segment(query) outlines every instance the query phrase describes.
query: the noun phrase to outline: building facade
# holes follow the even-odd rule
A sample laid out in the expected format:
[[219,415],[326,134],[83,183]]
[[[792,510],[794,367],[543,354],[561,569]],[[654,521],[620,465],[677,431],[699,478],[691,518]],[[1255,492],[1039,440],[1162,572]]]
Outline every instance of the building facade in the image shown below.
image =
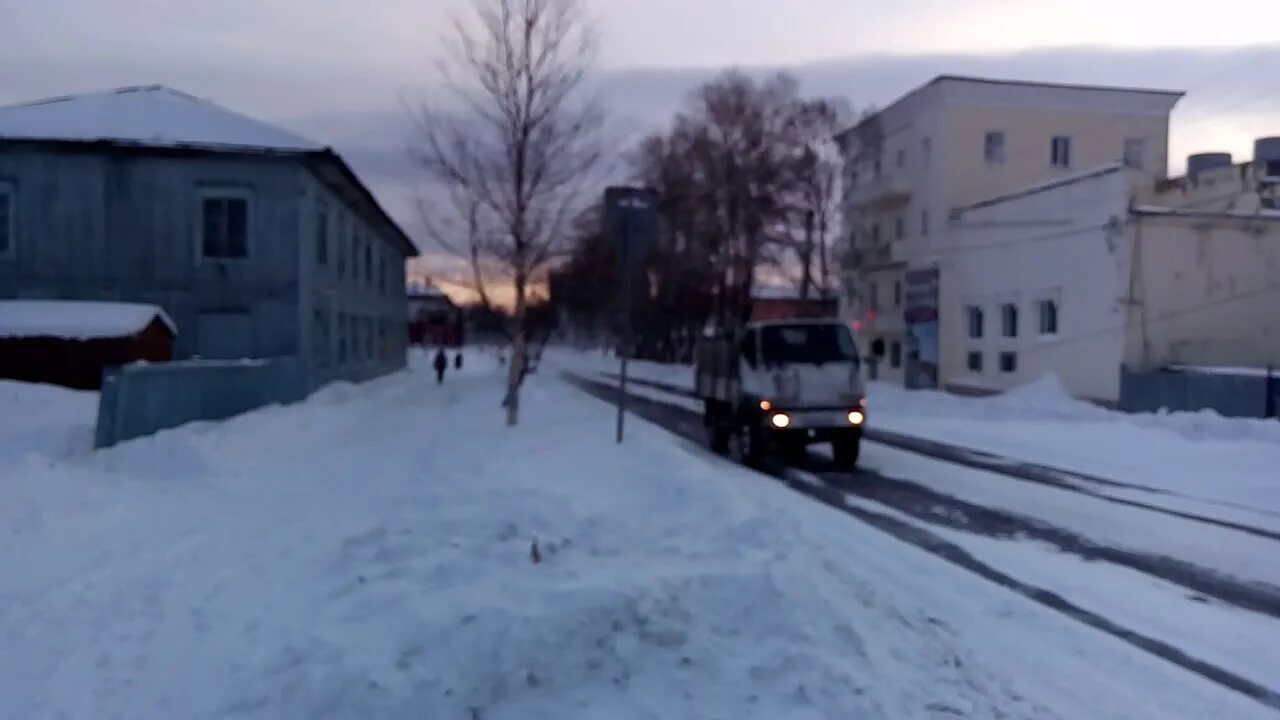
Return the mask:
[[160,305],[176,323],[175,358],[260,358],[296,356],[306,359],[311,387],[336,379],[363,379],[403,365],[406,341],[404,263],[416,248],[337,154],[303,138],[167,88],[151,86],[0,108],[0,298],[106,300]]
[[1119,161],[1150,175],[1163,175],[1167,164],[1169,112],[1181,96],[1180,92],[1019,82],[942,75],[838,135],[844,161],[843,218],[847,247],[844,271],[844,311],[862,330],[862,337],[887,349],[879,374],[884,379],[916,385],[937,384],[942,365],[955,361],[941,356],[945,309],[939,297],[948,284],[948,264],[958,252],[949,219],[952,210],[1034,184],[1073,176],[1085,170]]
[[[956,252],[949,258],[941,298],[941,385],[954,390],[1001,391],[1054,373],[1073,395],[1110,404],[1122,401],[1122,367],[1131,373],[1151,373],[1168,367],[1243,368],[1258,372],[1280,365],[1280,213],[1269,205],[1280,180],[1267,174],[1265,158],[1208,172],[1189,165],[1199,177],[1154,180],[1139,170],[1117,163],[956,209],[950,224]],[[1214,171],[1222,176],[1210,183]]]

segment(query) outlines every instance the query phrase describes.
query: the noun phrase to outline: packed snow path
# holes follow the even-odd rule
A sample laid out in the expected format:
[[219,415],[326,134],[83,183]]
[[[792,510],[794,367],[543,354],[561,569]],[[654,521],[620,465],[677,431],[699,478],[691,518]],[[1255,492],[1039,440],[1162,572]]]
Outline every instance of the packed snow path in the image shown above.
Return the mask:
[[[428,373],[406,373],[358,386],[333,386],[297,407],[267,409],[221,424],[189,426],[97,453],[88,450],[82,396],[33,401],[45,409],[38,438],[26,427],[0,426],[0,717],[393,718],[1001,718],[1269,718],[1278,714],[1257,702],[726,462],[641,421],[631,423],[625,446],[613,445],[610,408],[549,374],[531,377],[519,429],[502,428],[500,378],[469,357],[468,375],[436,387]],[[4,386],[16,397],[46,390]]]

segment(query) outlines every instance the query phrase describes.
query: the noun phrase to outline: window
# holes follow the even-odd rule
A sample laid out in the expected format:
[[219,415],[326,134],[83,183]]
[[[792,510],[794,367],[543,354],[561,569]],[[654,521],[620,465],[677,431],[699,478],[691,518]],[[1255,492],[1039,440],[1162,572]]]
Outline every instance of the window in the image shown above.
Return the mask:
[[339,365],[345,364],[348,359],[348,319],[346,314],[339,314],[337,317],[338,321],[337,328],[337,361]]
[[890,366],[893,368],[897,368],[901,366],[902,362],[902,342],[894,340],[890,346]]
[[330,346],[328,312],[324,308],[318,307],[313,309],[312,340],[314,360],[318,368],[328,368],[330,359]]
[[374,357],[374,339],[373,322],[372,318],[366,317],[363,322],[364,326],[365,346],[365,358],[371,361]]
[[932,144],[931,143],[931,138],[927,136],[922,138],[921,144],[922,156],[922,164],[927,167],[930,161]]
[[983,354],[978,351],[970,351],[967,355],[967,367],[970,372],[977,373],[981,373],[983,370]]
[[201,244],[202,257],[218,259],[229,259],[246,258],[248,254],[249,201],[245,194],[233,193],[205,192],[201,198],[202,227]]
[[874,223],[871,228],[871,238],[873,246],[879,244],[880,240],[880,227],[879,223]]
[[1017,353],[1013,352],[1002,352],[999,356],[1000,369],[1002,373],[1010,374],[1016,372],[1017,368]]
[[868,285],[868,308],[873,311],[878,310],[878,288],[876,282],[870,282]]
[[921,231],[921,236],[927,236],[929,232],[929,215],[927,209],[923,209],[920,211]]
[[379,257],[378,282],[378,292],[384,295],[388,294],[387,289],[388,263],[386,256]]
[[895,218],[894,228],[895,226],[895,239],[902,240],[905,236],[905,220],[901,215]]
[[968,337],[972,339],[981,339],[984,335],[984,317],[982,308],[978,306],[967,306],[966,313],[968,328]]
[[1071,138],[1067,136],[1054,136],[1051,141],[1051,165],[1055,167],[1068,168],[1071,166]]
[[986,131],[984,138],[983,155],[986,162],[994,164],[1002,164],[1005,160],[1005,133],[1002,131]]
[[322,266],[327,265],[328,259],[328,209],[322,201],[317,203],[315,223],[315,256],[317,265]]
[[1269,179],[1274,178],[1280,178],[1280,159],[1266,160],[1263,171],[1264,177]]
[[901,307],[902,303],[902,283],[899,281],[895,281],[894,286],[894,307]]
[[768,325],[759,330],[761,359],[766,366],[782,365],[791,363],[804,364],[843,362],[858,362],[857,350],[850,330],[842,324],[798,324],[794,325]]
[[372,289],[374,284],[373,279],[373,269],[372,246],[371,241],[366,238],[364,245],[364,275],[366,287]]
[[881,177],[881,161],[878,157],[873,164],[873,177],[877,179]]
[[1016,305],[1011,303],[1006,303],[1001,307],[1002,329],[1002,335],[1007,338],[1015,338],[1018,334],[1018,309]]
[[1129,138],[1124,140],[1123,153],[1123,158],[1124,164],[1130,167],[1140,169],[1144,167],[1145,141],[1143,138]]
[[350,258],[351,276],[353,283],[358,283],[360,276],[359,260],[360,256],[359,250],[360,246],[360,236],[355,226],[355,222],[353,219],[352,226],[352,232],[350,240]]
[[336,275],[340,278],[345,275],[347,258],[346,251],[347,228],[348,220],[344,215],[339,215],[336,231],[335,257],[336,259]]
[[13,253],[15,244],[14,199],[13,189],[0,184],[0,257],[4,257]]
[[387,322],[385,320],[378,322],[378,339],[379,357],[385,360],[389,358],[391,353],[387,340]]
[[1058,331],[1058,310],[1057,301],[1050,299],[1045,299],[1038,302],[1039,318],[1039,333],[1042,335],[1056,335]]
[[906,164],[906,153],[905,149],[899,149],[896,153],[896,166],[899,168],[904,168]]

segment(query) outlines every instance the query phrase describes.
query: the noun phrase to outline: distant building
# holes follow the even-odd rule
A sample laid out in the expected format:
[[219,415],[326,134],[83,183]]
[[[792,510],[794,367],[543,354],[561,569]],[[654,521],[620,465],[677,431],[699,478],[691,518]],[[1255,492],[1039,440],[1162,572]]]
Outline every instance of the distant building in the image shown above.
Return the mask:
[[160,306],[177,326],[175,358],[303,357],[312,387],[337,378],[360,379],[403,366],[406,341],[404,261],[417,250],[338,154],[305,138],[165,87],[149,86],[60,98],[0,108],[0,297],[136,302]]
[[[1173,366],[1265,368],[1280,365],[1280,212],[1273,204],[1280,178],[1266,172],[1272,157],[1265,154],[1249,163],[1207,170],[1191,164],[1191,176],[1159,181],[1119,162],[956,209],[950,224],[955,251],[946,262],[940,302],[941,384],[952,389],[1003,390],[1054,372],[1073,394],[1108,403],[1121,401],[1121,367],[1138,374]],[[1260,142],[1259,152],[1272,152]],[[1280,144],[1273,158],[1280,162]]]
[[958,249],[947,218],[953,208],[967,206],[1037,183],[1068,177],[1115,161],[1156,177],[1165,174],[1170,113],[1181,92],[941,76],[918,88],[837,136],[844,159],[843,222],[846,236],[844,313],[864,325],[863,336],[890,349],[880,377],[915,386],[937,385],[939,366],[956,358],[939,358],[941,324],[958,322],[939,307],[939,290],[946,287]]
[[465,343],[463,310],[443,292],[433,286],[412,288],[408,293],[408,305],[409,339],[412,344],[437,347],[459,347]]

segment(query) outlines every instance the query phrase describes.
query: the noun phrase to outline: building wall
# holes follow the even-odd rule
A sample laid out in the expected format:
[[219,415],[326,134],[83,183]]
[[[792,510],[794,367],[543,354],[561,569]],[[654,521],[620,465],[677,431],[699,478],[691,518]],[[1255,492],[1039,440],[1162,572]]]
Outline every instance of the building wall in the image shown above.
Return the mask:
[[[1164,173],[1167,165],[1168,116],[1178,96],[1169,94],[945,79],[920,88],[878,114],[859,131],[844,135],[842,145],[846,160],[846,181],[856,177],[858,183],[845,191],[843,217],[853,252],[851,267],[846,269],[844,311],[854,319],[867,320],[869,283],[884,287],[901,281],[904,269],[946,263],[955,241],[947,221],[952,209],[1123,159],[1126,138],[1143,139],[1142,172],[1153,177]],[[1056,168],[1051,162],[1051,141],[1057,134],[1072,137],[1070,167]],[[988,162],[983,155],[986,132],[1004,131],[1004,162]],[[883,335],[900,339],[903,325],[880,314],[875,321]],[[879,224],[881,243],[872,243],[870,227]],[[895,226],[901,217],[905,236],[898,240]],[[880,179],[875,179],[874,162],[880,160]],[[950,283],[943,270],[942,287]]]
[[[133,301],[160,305],[179,327],[174,350],[179,359],[209,352],[201,346],[201,326],[233,330],[242,337],[229,338],[225,346],[244,349],[247,355],[262,357],[296,354],[298,348],[297,305],[298,169],[285,162],[229,157],[153,157],[127,153],[57,153],[10,145],[0,149],[0,177],[13,189],[15,201],[15,248],[0,264],[0,297]],[[231,188],[250,196],[248,259],[206,260],[200,253],[201,191],[208,188]]]
[[[1122,358],[1130,250],[1122,223],[1127,214],[1130,197],[1141,176],[1134,171],[1118,168],[1104,174],[962,212],[951,225],[954,251],[941,259],[941,385],[999,391],[1033,381],[1048,373],[1055,373],[1071,393],[1111,403],[1119,399],[1119,369]],[[1040,333],[1039,301],[1053,300],[1057,308],[1057,332]],[[1002,307],[1008,303],[1017,308],[1017,334],[1013,338],[1003,336]],[[983,309],[983,337],[970,338],[967,307]],[[1001,353],[1014,353],[1016,369],[1007,373],[1000,368]],[[970,352],[981,353],[983,369],[971,372],[968,364]]]
[[1263,216],[1255,219],[1137,215],[1134,230],[1137,277],[1135,292],[1137,303],[1130,311],[1130,334],[1126,349],[1126,363],[1136,370],[1147,370],[1170,364],[1251,367],[1280,366],[1280,250],[1280,218]]
[[[947,106],[949,143],[952,151],[947,160],[945,201],[956,207],[975,203],[1026,186],[1049,181],[1122,160],[1125,139],[1142,138],[1146,150],[1143,164],[1150,173],[1163,172],[1167,165],[1168,115],[1119,114],[1107,109],[1075,109],[1064,107],[1020,107],[969,104],[959,100]],[[984,160],[984,138],[988,131],[1004,132],[1004,161],[996,162]],[[1051,143],[1054,136],[1070,136],[1070,167],[1062,168],[1051,164]]]
[[[14,193],[15,248],[0,258],[0,298],[53,298],[142,302],[162,306],[179,326],[174,348],[175,358],[266,357],[302,356],[314,387],[334,379],[364,379],[405,365],[406,327],[404,255],[395,240],[369,222],[353,189],[321,183],[301,159],[212,155],[196,157],[98,149],[94,152],[53,152],[45,146],[0,145],[0,182]],[[202,193],[211,189],[236,191],[249,198],[248,258],[211,260],[201,253]],[[320,207],[327,213],[327,256],[322,266],[317,249]],[[375,268],[368,276],[364,270],[366,243]],[[358,335],[360,354],[352,352],[353,334]],[[352,238],[358,238],[357,257],[352,258]],[[346,345],[345,359],[339,362],[339,347]]]
[[303,287],[298,319],[303,335],[303,353],[314,386],[340,379],[361,380],[404,367],[408,340],[405,259],[394,238],[378,230],[355,210],[358,204],[344,193],[344,189],[330,186],[309,175],[304,178],[303,207],[298,261]]

